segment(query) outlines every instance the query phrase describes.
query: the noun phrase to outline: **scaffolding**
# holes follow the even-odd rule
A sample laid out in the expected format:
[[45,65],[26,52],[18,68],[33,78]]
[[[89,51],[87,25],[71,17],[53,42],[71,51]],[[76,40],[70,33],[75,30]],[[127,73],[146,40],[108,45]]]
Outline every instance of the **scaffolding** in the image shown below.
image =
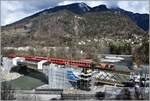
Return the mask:
[[48,71],[48,80],[50,89],[66,89],[73,88],[73,87],[67,78],[67,71],[71,69],[67,68],[60,68],[58,65],[54,64],[50,64]]

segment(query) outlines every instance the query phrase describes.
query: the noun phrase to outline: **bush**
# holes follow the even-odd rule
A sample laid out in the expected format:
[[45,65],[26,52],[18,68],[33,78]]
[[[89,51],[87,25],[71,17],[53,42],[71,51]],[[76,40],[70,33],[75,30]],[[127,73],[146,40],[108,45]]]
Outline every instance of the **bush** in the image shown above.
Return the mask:
[[112,43],[109,45],[111,54],[115,54],[122,55],[120,54],[129,55],[131,54],[131,49],[132,51],[131,45],[129,43],[121,42],[119,43]]
[[133,53],[134,57],[134,61],[139,65],[144,64],[149,64],[149,45],[148,41],[144,41],[141,46],[140,46],[136,48],[135,49]]

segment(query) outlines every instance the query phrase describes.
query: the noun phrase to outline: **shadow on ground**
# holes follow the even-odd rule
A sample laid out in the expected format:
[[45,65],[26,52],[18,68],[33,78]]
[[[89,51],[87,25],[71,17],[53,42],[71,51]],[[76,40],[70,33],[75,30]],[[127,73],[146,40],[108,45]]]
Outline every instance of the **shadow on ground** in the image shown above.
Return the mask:
[[17,66],[13,67],[10,71],[11,72],[16,72],[20,74],[24,74],[22,75],[27,76],[37,79],[38,79],[47,84],[48,83],[48,79],[45,74],[36,70],[29,68],[26,66]]

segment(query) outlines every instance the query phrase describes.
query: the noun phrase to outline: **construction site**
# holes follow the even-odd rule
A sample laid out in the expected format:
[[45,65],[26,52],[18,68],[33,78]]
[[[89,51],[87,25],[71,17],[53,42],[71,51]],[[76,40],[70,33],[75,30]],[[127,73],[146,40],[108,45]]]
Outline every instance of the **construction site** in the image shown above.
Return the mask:
[[[9,82],[10,84],[14,85],[15,91],[15,99],[20,100],[24,99],[27,100],[50,100],[93,100],[126,99],[149,99],[149,89],[146,88],[149,87],[149,73],[145,72],[141,74],[139,71],[144,71],[142,70],[135,70],[132,61],[132,55],[121,55],[103,54],[101,59],[101,63],[98,64],[90,60],[74,60],[60,59],[47,57],[25,56],[18,55],[14,54],[11,54],[7,57],[2,57],[2,67],[1,69],[4,74],[12,73],[10,77],[10,75],[3,78],[3,81]],[[139,88],[135,88],[138,84]],[[12,74],[13,73],[20,73],[18,74]],[[30,74],[34,72],[36,74]],[[137,94],[137,89],[139,90]],[[31,78],[28,77],[33,77]],[[36,82],[35,80],[36,77]]]

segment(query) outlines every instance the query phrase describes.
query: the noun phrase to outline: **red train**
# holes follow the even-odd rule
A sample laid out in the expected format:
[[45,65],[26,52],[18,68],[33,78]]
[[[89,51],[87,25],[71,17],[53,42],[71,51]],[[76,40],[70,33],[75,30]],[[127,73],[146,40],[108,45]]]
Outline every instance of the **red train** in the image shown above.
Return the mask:
[[43,60],[48,60],[49,63],[52,63],[62,65],[68,65],[66,64],[70,65],[83,68],[93,68],[104,69],[111,70],[115,70],[115,68],[113,64],[105,64],[101,63],[97,65],[93,62],[91,61],[82,61],[84,60],[80,61],[73,60],[59,59],[47,57],[43,57],[29,56],[24,56],[12,54],[11,54],[7,57],[12,58],[19,57],[23,57],[26,59],[24,60],[35,62],[39,62]]

